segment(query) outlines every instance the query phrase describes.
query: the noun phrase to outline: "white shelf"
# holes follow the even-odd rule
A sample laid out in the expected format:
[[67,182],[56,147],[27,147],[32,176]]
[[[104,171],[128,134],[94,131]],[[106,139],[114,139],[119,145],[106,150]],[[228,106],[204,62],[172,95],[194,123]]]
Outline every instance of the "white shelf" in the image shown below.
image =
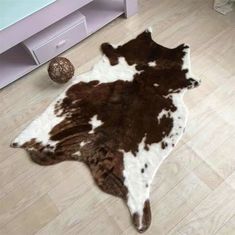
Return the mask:
[[124,1],[122,0],[95,0],[83,7],[79,10],[86,18],[86,19],[88,34],[92,34],[93,33],[116,18],[124,13]]
[[16,80],[18,78],[33,70],[33,69],[37,67],[36,63],[29,53],[26,50],[21,44],[19,44],[14,47],[8,50],[2,54],[0,54],[0,69],[1,73],[0,82],[0,89],[12,82]]

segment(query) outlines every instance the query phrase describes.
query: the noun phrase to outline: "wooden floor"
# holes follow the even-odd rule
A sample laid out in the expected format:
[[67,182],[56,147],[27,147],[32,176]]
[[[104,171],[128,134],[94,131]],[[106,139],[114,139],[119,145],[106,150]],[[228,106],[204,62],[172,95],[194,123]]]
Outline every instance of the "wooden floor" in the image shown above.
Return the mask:
[[[99,45],[106,40],[114,44],[129,40],[144,29],[152,25],[154,31],[153,36],[158,43],[170,47],[174,47],[184,42],[191,46],[192,68],[195,75],[202,80],[202,86],[187,93],[185,99],[190,112],[188,124],[185,135],[170,156],[164,163],[157,174],[153,183],[151,195],[152,213],[152,224],[150,228],[145,234],[164,235],[235,235],[235,16],[234,12],[224,16],[212,10],[212,0],[143,0],[139,2],[140,7],[139,14],[126,20],[121,17],[64,54],[77,68],[77,74],[87,71],[99,58]],[[64,88],[49,81],[45,65],[11,85],[0,91],[0,135],[0,235],[12,235],[47,234],[51,235],[78,234],[91,234],[112,235],[123,234],[130,235],[136,233],[131,223],[128,210],[122,201],[117,198],[107,195],[98,190],[85,166],[76,162],[68,162],[49,167],[41,167],[31,162],[23,150],[9,148],[10,141],[29,123],[44,110],[47,106]]]

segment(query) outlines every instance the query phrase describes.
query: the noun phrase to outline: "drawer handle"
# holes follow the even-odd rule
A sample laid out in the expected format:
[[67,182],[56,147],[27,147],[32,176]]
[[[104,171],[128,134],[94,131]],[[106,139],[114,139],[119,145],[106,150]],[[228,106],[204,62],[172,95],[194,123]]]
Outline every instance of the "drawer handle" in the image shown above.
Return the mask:
[[63,40],[59,42],[56,46],[56,48],[59,48],[65,45],[67,41],[65,40]]

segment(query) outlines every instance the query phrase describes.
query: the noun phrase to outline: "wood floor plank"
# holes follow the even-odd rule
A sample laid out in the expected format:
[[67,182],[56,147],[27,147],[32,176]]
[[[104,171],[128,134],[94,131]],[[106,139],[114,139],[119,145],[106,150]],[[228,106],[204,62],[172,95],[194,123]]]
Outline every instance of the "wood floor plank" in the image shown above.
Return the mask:
[[166,159],[157,173],[152,183],[151,188],[152,193],[154,193],[154,197],[153,198],[154,202],[158,202],[165,196],[180,182],[195,168],[202,162],[201,158],[194,152],[185,144],[182,144],[177,150],[172,152],[168,158]]
[[48,234],[55,234],[59,235],[66,234],[95,234],[96,230],[97,234],[110,234],[114,233],[118,234],[121,230],[113,219],[112,217],[107,216],[108,214],[105,209],[103,203],[109,196],[108,194],[102,193],[95,187],[91,187],[87,193],[82,195],[69,207],[64,210],[52,221],[46,225],[46,226],[36,233],[37,235]]
[[223,225],[223,227],[216,232],[215,235],[230,235],[235,234],[235,216],[233,216],[230,220]]
[[189,234],[211,235],[216,233],[220,229],[224,226],[224,224],[232,218],[235,214],[235,191],[228,184],[224,183],[219,186],[216,190],[212,191],[208,197],[201,202],[193,211],[193,214],[190,214],[178,224],[176,226],[169,234],[173,234],[176,232],[182,235]]
[[230,138],[233,127],[230,125],[222,118],[211,108],[207,108],[204,113],[204,107],[197,107],[191,113],[188,124],[185,134],[188,140],[187,144],[203,159],[205,159],[214,152],[218,145],[219,145],[229,138]]
[[235,170],[235,165],[234,150],[235,138],[235,134],[232,134],[227,140],[219,145],[214,152],[209,155],[205,161],[206,161],[208,165],[224,179],[225,179],[231,175]]
[[7,232],[5,234],[18,235],[33,234],[46,224],[56,217],[59,213],[56,207],[48,196],[44,196],[30,206],[4,226],[3,231]]
[[235,170],[226,180],[227,183],[232,187],[233,187],[234,190],[235,188]]
[[59,183],[65,178],[67,178],[70,174],[72,172],[76,169],[75,164],[73,169],[69,163],[63,163],[56,166],[51,166],[44,168],[37,166],[42,169],[36,172],[19,184],[15,184],[13,189],[9,192],[7,192],[5,196],[0,199],[0,226],[5,224],[11,221],[14,217],[23,212],[26,208],[30,206],[41,197],[45,195],[45,194]]
[[[165,234],[169,231],[191,211],[198,203],[208,195],[211,191],[207,185],[202,182],[199,178],[192,173],[188,174],[190,175],[185,176],[183,180],[178,184],[169,192],[167,194],[163,199],[156,203],[152,201],[153,206],[152,213],[154,218],[156,218],[156,222],[152,226],[153,231],[160,234]],[[154,198],[157,191],[151,194],[151,198]]]
[[224,180],[220,175],[216,172],[205,162],[204,162],[201,164],[196,168],[193,171],[208,187],[213,190],[217,188]]
[[89,170],[87,168],[83,163],[75,163],[79,166],[74,170],[70,176],[66,177],[63,178],[59,184],[58,184],[51,190],[48,193],[59,210],[60,211],[62,211],[70,206],[85,194],[89,191],[89,189],[93,187],[97,187],[94,182]]

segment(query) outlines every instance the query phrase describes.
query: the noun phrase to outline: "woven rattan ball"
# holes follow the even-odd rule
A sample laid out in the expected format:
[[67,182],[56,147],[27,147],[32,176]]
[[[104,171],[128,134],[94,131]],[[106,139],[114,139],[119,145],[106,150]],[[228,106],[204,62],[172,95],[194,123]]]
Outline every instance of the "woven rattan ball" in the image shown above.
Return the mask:
[[49,77],[55,82],[60,84],[68,82],[73,76],[75,70],[73,65],[67,58],[61,57],[54,57],[56,58],[52,59],[49,65],[48,70]]

